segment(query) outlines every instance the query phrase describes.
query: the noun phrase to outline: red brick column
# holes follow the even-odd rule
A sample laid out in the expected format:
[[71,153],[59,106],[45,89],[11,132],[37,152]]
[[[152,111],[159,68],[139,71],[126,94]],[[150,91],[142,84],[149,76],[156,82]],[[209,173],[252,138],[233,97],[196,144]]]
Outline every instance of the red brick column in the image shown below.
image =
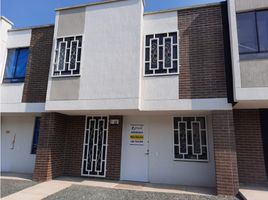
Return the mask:
[[216,180],[217,194],[224,195],[236,195],[238,192],[239,184],[237,166],[237,161],[236,148],[234,128],[233,119],[233,115],[232,111],[212,111],[212,122],[214,145],[215,166],[216,174]]
[[238,170],[240,183],[249,184],[261,184],[267,182],[266,176],[265,163],[264,158],[262,137],[261,130],[260,114],[259,110],[234,110],[235,133],[236,137],[236,142],[238,165]]
[[117,124],[113,125],[109,123],[108,141],[107,158],[107,164],[106,168],[107,170],[106,174],[106,178],[115,180],[119,180],[120,178],[121,157],[121,155],[122,137],[123,117],[121,116],[110,116],[109,118],[110,120],[113,119],[119,120],[119,124]]
[[48,78],[49,71],[51,58],[52,45],[53,41],[54,26],[48,26],[50,27],[35,28],[32,30],[32,34],[30,46],[30,50],[28,60],[27,68],[25,77],[23,93],[22,98],[22,102],[46,102],[46,97]]
[[65,139],[65,145],[64,166],[64,175],[73,176],[81,176],[82,157],[83,155],[83,146],[85,130],[85,116],[68,116],[68,123],[65,125],[68,127],[66,132]]
[[39,141],[37,151],[35,167],[33,177],[34,181],[43,181],[50,180],[54,178],[63,174],[64,162],[64,149],[65,143],[66,121],[67,116],[57,113],[42,113],[41,118],[41,123],[39,137]]

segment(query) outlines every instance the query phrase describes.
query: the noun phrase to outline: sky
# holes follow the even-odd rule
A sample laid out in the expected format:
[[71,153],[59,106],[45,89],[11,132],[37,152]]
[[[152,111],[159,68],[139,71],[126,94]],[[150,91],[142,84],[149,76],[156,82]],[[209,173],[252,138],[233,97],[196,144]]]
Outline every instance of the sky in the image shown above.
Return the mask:
[[[97,2],[102,0],[0,0],[0,15],[4,16],[14,23],[14,28],[18,28],[23,27],[49,24],[54,24],[55,14],[55,9],[68,6],[76,5],[93,2]],[[172,8],[188,6],[216,2],[223,1],[225,0],[145,0],[145,11],[153,11]]]

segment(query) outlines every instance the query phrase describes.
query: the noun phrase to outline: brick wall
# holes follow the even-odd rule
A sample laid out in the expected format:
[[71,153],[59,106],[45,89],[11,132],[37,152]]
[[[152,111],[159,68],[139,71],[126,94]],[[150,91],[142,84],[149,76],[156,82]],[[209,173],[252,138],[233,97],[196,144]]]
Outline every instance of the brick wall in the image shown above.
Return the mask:
[[222,19],[222,9],[220,4],[215,6],[211,6],[199,8],[195,8],[178,11],[178,27],[180,34],[180,64],[179,87],[179,98],[182,99],[209,98],[227,98],[227,93],[225,75],[225,66],[224,41]]
[[106,177],[109,179],[119,180],[120,178],[121,155],[122,136],[123,118],[122,116],[121,116],[109,116],[110,120],[113,119],[118,119],[119,121],[119,125],[113,125],[109,124],[108,140],[107,159],[107,168]]
[[235,195],[238,193],[238,189],[239,181],[238,183],[237,160],[235,138],[233,119],[233,115],[232,111],[212,111],[212,126],[213,130],[214,150],[215,161],[216,181],[217,194],[224,195]]
[[[85,125],[85,116],[69,116],[57,113],[43,113],[41,117],[41,123],[39,141],[37,152],[36,162],[33,179],[39,181],[49,180],[61,175],[76,176],[81,176],[81,169],[83,150],[83,145]],[[107,169],[106,178],[116,180],[120,179],[121,152],[122,134],[122,116],[110,116],[110,119],[119,119],[119,125],[109,125],[107,157]]]
[[23,94],[22,98],[22,102],[45,102],[46,98],[47,86],[49,70],[51,57],[51,54],[53,39],[54,26],[48,26],[50,27],[45,27],[32,29],[32,35],[30,45],[30,50],[24,84]]
[[237,152],[238,166],[238,170],[240,183],[245,184],[259,184],[263,183],[267,181],[265,169],[265,164],[264,159],[262,138],[261,131],[260,113],[259,110],[234,110],[234,116],[235,128]]
[[68,130],[66,131],[65,144],[65,154],[64,159],[65,157],[64,171],[64,175],[73,176],[80,176],[81,174],[81,169],[83,150],[84,135],[85,129],[85,116],[68,116]]
[[41,117],[41,121],[39,137],[39,141],[37,150],[35,167],[33,177],[34,180],[39,181],[51,180],[52,179],[63,174],[64,160],[64,146],[66,127],[66,116],[58,113],[42,113]]

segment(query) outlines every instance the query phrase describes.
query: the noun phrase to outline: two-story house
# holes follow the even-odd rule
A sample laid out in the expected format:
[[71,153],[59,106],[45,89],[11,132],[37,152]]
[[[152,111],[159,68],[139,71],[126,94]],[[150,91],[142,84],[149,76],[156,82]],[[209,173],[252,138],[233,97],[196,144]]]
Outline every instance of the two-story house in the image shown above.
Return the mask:
[[[245,171],[252,167],[250,161],[258,163],[261,183],[268,181],[265,172],[263,144],[261,137],[267,130],[266,124],[260,122],[267,121],[267,112],[262,108],[268,108],[264,85],[267,79],[250,81],[253,75],[264,76],[264,72],[252,69],[248,75],[248,63],[253,60],[243,60],[239,55],[236,19],[237,6],[233,0],[218,3],[152,12],[144,12],[144,0],[112,0],[57,9],[56,14],[55,25],[17,29],[11,29],[11,24],[5,18],[1,21],[9,30],[3,31],[5,35],[1,55],[5,62],[1,62],[2,81],[1,86],[1,112],[2,116],[1,141],[1,170],[5,171],[33,173],[33,179],[42,181],[49,180],[61,175],[105,178],[109,179],[195,186],[215,187],[218,194],[233,195],[238,193],[239,179],[251,179]],[[256,62],[265,63],[260,68],[266,71],[265,60],[259,58]],[[247,91],[256,90],[256,95],[250,95]],[[243,61],[246,69],[242,76]],[[260,86],[256,89],[254,84],[264,84]],[[249,143],[253,141],[255,145]]]

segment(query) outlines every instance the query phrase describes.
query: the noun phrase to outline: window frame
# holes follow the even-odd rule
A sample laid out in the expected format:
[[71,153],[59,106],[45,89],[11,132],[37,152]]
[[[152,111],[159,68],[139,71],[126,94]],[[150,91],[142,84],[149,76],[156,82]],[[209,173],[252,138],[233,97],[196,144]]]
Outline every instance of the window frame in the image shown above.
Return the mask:
[[[207,116],[199,115],[195,115],[193,116],[174,116],[172,117],[173,125],[172,131],[173,149],[173,161],[190,162],[207,163],[210,161],[210,147],[208,125],[208,120],[207,122],[208,117]],[[198,159],[194,159],[176,158],[175,155],[175,143],[174,136],[175,132],[174,123],[174,118],[187,118],[187,117],[191,118],[195,118],[196,121],[196,118],[201,117],[205,119],[205,126],[206,126],[204,130],[206,131],[206,140],[207,154],[207,158],[206,160]],[[186,133],[187,136],[187,131]],[[185,126],[187,127],[187,125]],[[185,129],[187,130],[187,128]],[[192,125],[192,122],[191,123]],[[179,135],[178,136],[179,138]],[[200,139],[201,141],[201,138]]]
[[[257,44],[258,51],[247,52],[241,53],[239,50],[239,55],[243,55],[256,54],[268,53],[268,50],[264,51],[262,51],[260,50],[260,46],[259,29],[257,15],[258,11],[259,12],[267,11],[268,13],[268,9],[262,9],[260,10],[254,10],[243,12],[237,12],[236,15],[236,21],[237,19],[237,15],[242,14],[250,13],[254,13],[255,27]],[[239,48],[239,34],[238,36],[238,50]],[[238,25],[238,20],[237,23]]]
[[[32,155],[36,155],[39,141],[40,132],[41,122],[41,118],[40,116],[36,116],[34,119],[34,123],[33,134],[32,138],[31,149],[30,154]],[[38,141],[37,142],[35,152],[34,149],[34,144],[35,146],[34,142],[35,136],[35,132],[37,124],[37,121],[39,121],[38,137]]]
[[[28,61],[30,52],[30,46],[20,46],[22,47],[7,48],[7,52],[5,62],[5,66],[3,76],[2,83],[22,83],[24,82],[27,70]],[[20,54],[20,50],[23,49],[28,49],[29,52],[28,53],[27,61],[25,69],[25,73],[24,77],[15,77],[15,76],[12,78],[5,78],[7,68],[6,64],[7,65],[8,54],[9,50],[19,50],[19,51],[16,58],[15,65],[14,75],[16,75],[17,68],[19,56]]]
[[[161,32],[147,33],[144,34],[143,41],[143,75],[145,77],[153,77],[166,76],[179,75],[180,63],[179,45],[180,38],[179,35],[179,30],[176,30],[172,31],[165,31]],[[176,42],[177,48],[177,59],[170,58],[173,60],[177,60],[177,72],[171,73],[166,73],[150,74],[146,74],[145,71],[145,65],[149,62],[145,60],[146,54],[146,36],[151,35],[153,35],[155,38],[155,35],[162,34],[166,34],[172,33],[176,32],[177,34],[177,44]],[[165,59],[163,54],[163,58],[162,60],[164,64]],[[157,41],[159,41],[158,37],[153,39],[157,39]],[[151,45],[151,39],[150,41],[150,47]],[[172,53],[171,57],[174,55]],[[171,37],[167,37],[165,38],[169,38]],[[163,47],[163,51],[164,53],[164,49]],[[149,63],[150,65],[150,60]]]
[[[81,71],[82,67],[81,66],[83,59],[83,55],[84,41],[84,34],[72,34],[74,35],[70,35],[58,36],[53,39],[54,40],[53,45],[53,55],[51,65],[52,70],[51,71],[51,77],[53,78],[70,77],[80,77],[81,75]],[[82,37],[82,43],[81,52],[80,63],[79,74],[75,74],[61,75],[54,75],[54,68],[56,55],[57,41],[58,39],[63,38],[73,37],[77,37],[80,36]],[[58,52],[58,56],[57,63],[59,60],[59,54]],[[77,53],[78,51],[78,47],[76,52]],[[65,56],[66,54],[66,49],[65,51]],[[70,66],[69,64],[68,69]],[[57,67],[58,69],[58,64]],[[64,62],[65,64],[65,61]]]

